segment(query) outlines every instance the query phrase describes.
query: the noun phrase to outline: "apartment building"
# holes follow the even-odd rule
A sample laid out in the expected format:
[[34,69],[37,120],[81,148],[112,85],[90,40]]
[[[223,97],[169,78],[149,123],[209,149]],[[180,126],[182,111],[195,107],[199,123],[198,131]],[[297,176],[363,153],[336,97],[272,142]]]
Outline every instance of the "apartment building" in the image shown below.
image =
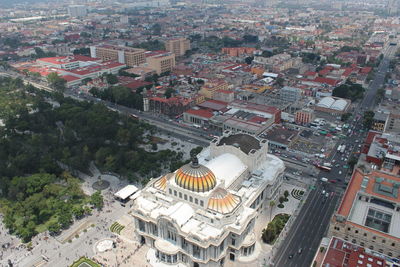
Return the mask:
[[166,50],[172,53],[174,53],[176,57],[179,57],[185,55],[186,51],[190,50],[191,48],[190,44],[190,40],[189,40],[185,38],[175,38],[177,39],[172,39],[165,42],[165,46]]
[[101,60],[106,61],[116,61],[120,63],[125,64],[130,67],[137,66],[146,62],[145,57],[145,49],[134,48],[123,46],[101,45],[97,46],[90,46],[91,57],[103,59]]
[[400,182],[400,177],[387,172],[374,170],[370,172],[364,172],[359,169],[356,169],[345,193],[337,212],[333,217],[329,229],[328,236],[336,236],[357,245],[386,254],[391,257],[400,257],[400,229],[398,226],[400,222],[400,196],[399,192]]
[[166,72],[171,72],[175,66],[175,54],[171,53],[172,52],[160,51],[149,51],[145,52],[147,67],[148,67],[156,71],[157,74],[159,75]]

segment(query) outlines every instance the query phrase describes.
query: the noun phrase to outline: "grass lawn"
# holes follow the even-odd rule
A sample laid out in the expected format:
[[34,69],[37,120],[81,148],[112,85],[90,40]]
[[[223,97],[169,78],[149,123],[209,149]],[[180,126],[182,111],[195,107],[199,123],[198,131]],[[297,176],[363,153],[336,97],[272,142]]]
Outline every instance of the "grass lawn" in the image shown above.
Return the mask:
[[81,257],[80,259],[73,263],[70,267],[100,267],[102,266],[89,259],[84,257]]

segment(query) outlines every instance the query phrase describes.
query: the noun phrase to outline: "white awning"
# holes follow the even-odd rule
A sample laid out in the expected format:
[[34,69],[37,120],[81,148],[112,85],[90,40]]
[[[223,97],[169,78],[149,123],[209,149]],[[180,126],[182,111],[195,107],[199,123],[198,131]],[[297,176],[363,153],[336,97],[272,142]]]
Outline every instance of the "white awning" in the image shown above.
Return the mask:
[[115,192],[114,196],[119,198],[123,200],[124,200],[129,197],[137,191],[139,189],[136,186],[132,185],[127,185],[116,193]]

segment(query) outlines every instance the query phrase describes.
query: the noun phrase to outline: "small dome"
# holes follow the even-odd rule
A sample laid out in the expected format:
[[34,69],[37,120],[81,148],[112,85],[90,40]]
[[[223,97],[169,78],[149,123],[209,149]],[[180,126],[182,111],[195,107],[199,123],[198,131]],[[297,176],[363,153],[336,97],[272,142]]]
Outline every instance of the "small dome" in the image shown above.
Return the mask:
[[209,169],[203,165],[199,165],[197,158],[194,158],[192,163],[184,165],[176,171],[175,176],[175,183],[179,186],[185,189],[196,192],[205,192],[209,191],[215,187],[216,183],[216,178],[213,172]]
[[239,196],[234,195],[230,193],[226,190],[222,188],[217,188],[212,194],[208,202],[208,209],[215,211],[219,213],[226,214],[231,212],[237,207],[240,202],[241,201]]
[[165,175],[157,180],[154,184],[153,186],[158,189],[163,191],[167,190],[166,189],[167,182],[172,175],[171,173],[166,175]]

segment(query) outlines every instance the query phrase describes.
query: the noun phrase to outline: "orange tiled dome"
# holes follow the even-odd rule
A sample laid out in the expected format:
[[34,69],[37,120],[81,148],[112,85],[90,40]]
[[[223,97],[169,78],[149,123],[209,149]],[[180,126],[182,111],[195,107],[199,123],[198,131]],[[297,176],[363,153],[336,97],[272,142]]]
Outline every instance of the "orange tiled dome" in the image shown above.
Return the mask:
[[241,201],[239,196],[234,195],[230,193],[226,190],[222,188],[217,188],[212,194],[209,199],[207,207],[212,210],[223,214],[229,213],[233,211]]
[[203,165],[198,164],[197,158],[194,158],[192,163],[185,165],[178,169],[175,175],[175,183],[179,186],[188,190],[196,192],[205,192],[209,191],[215,187],[216,183],[216,178],[212,171]]

